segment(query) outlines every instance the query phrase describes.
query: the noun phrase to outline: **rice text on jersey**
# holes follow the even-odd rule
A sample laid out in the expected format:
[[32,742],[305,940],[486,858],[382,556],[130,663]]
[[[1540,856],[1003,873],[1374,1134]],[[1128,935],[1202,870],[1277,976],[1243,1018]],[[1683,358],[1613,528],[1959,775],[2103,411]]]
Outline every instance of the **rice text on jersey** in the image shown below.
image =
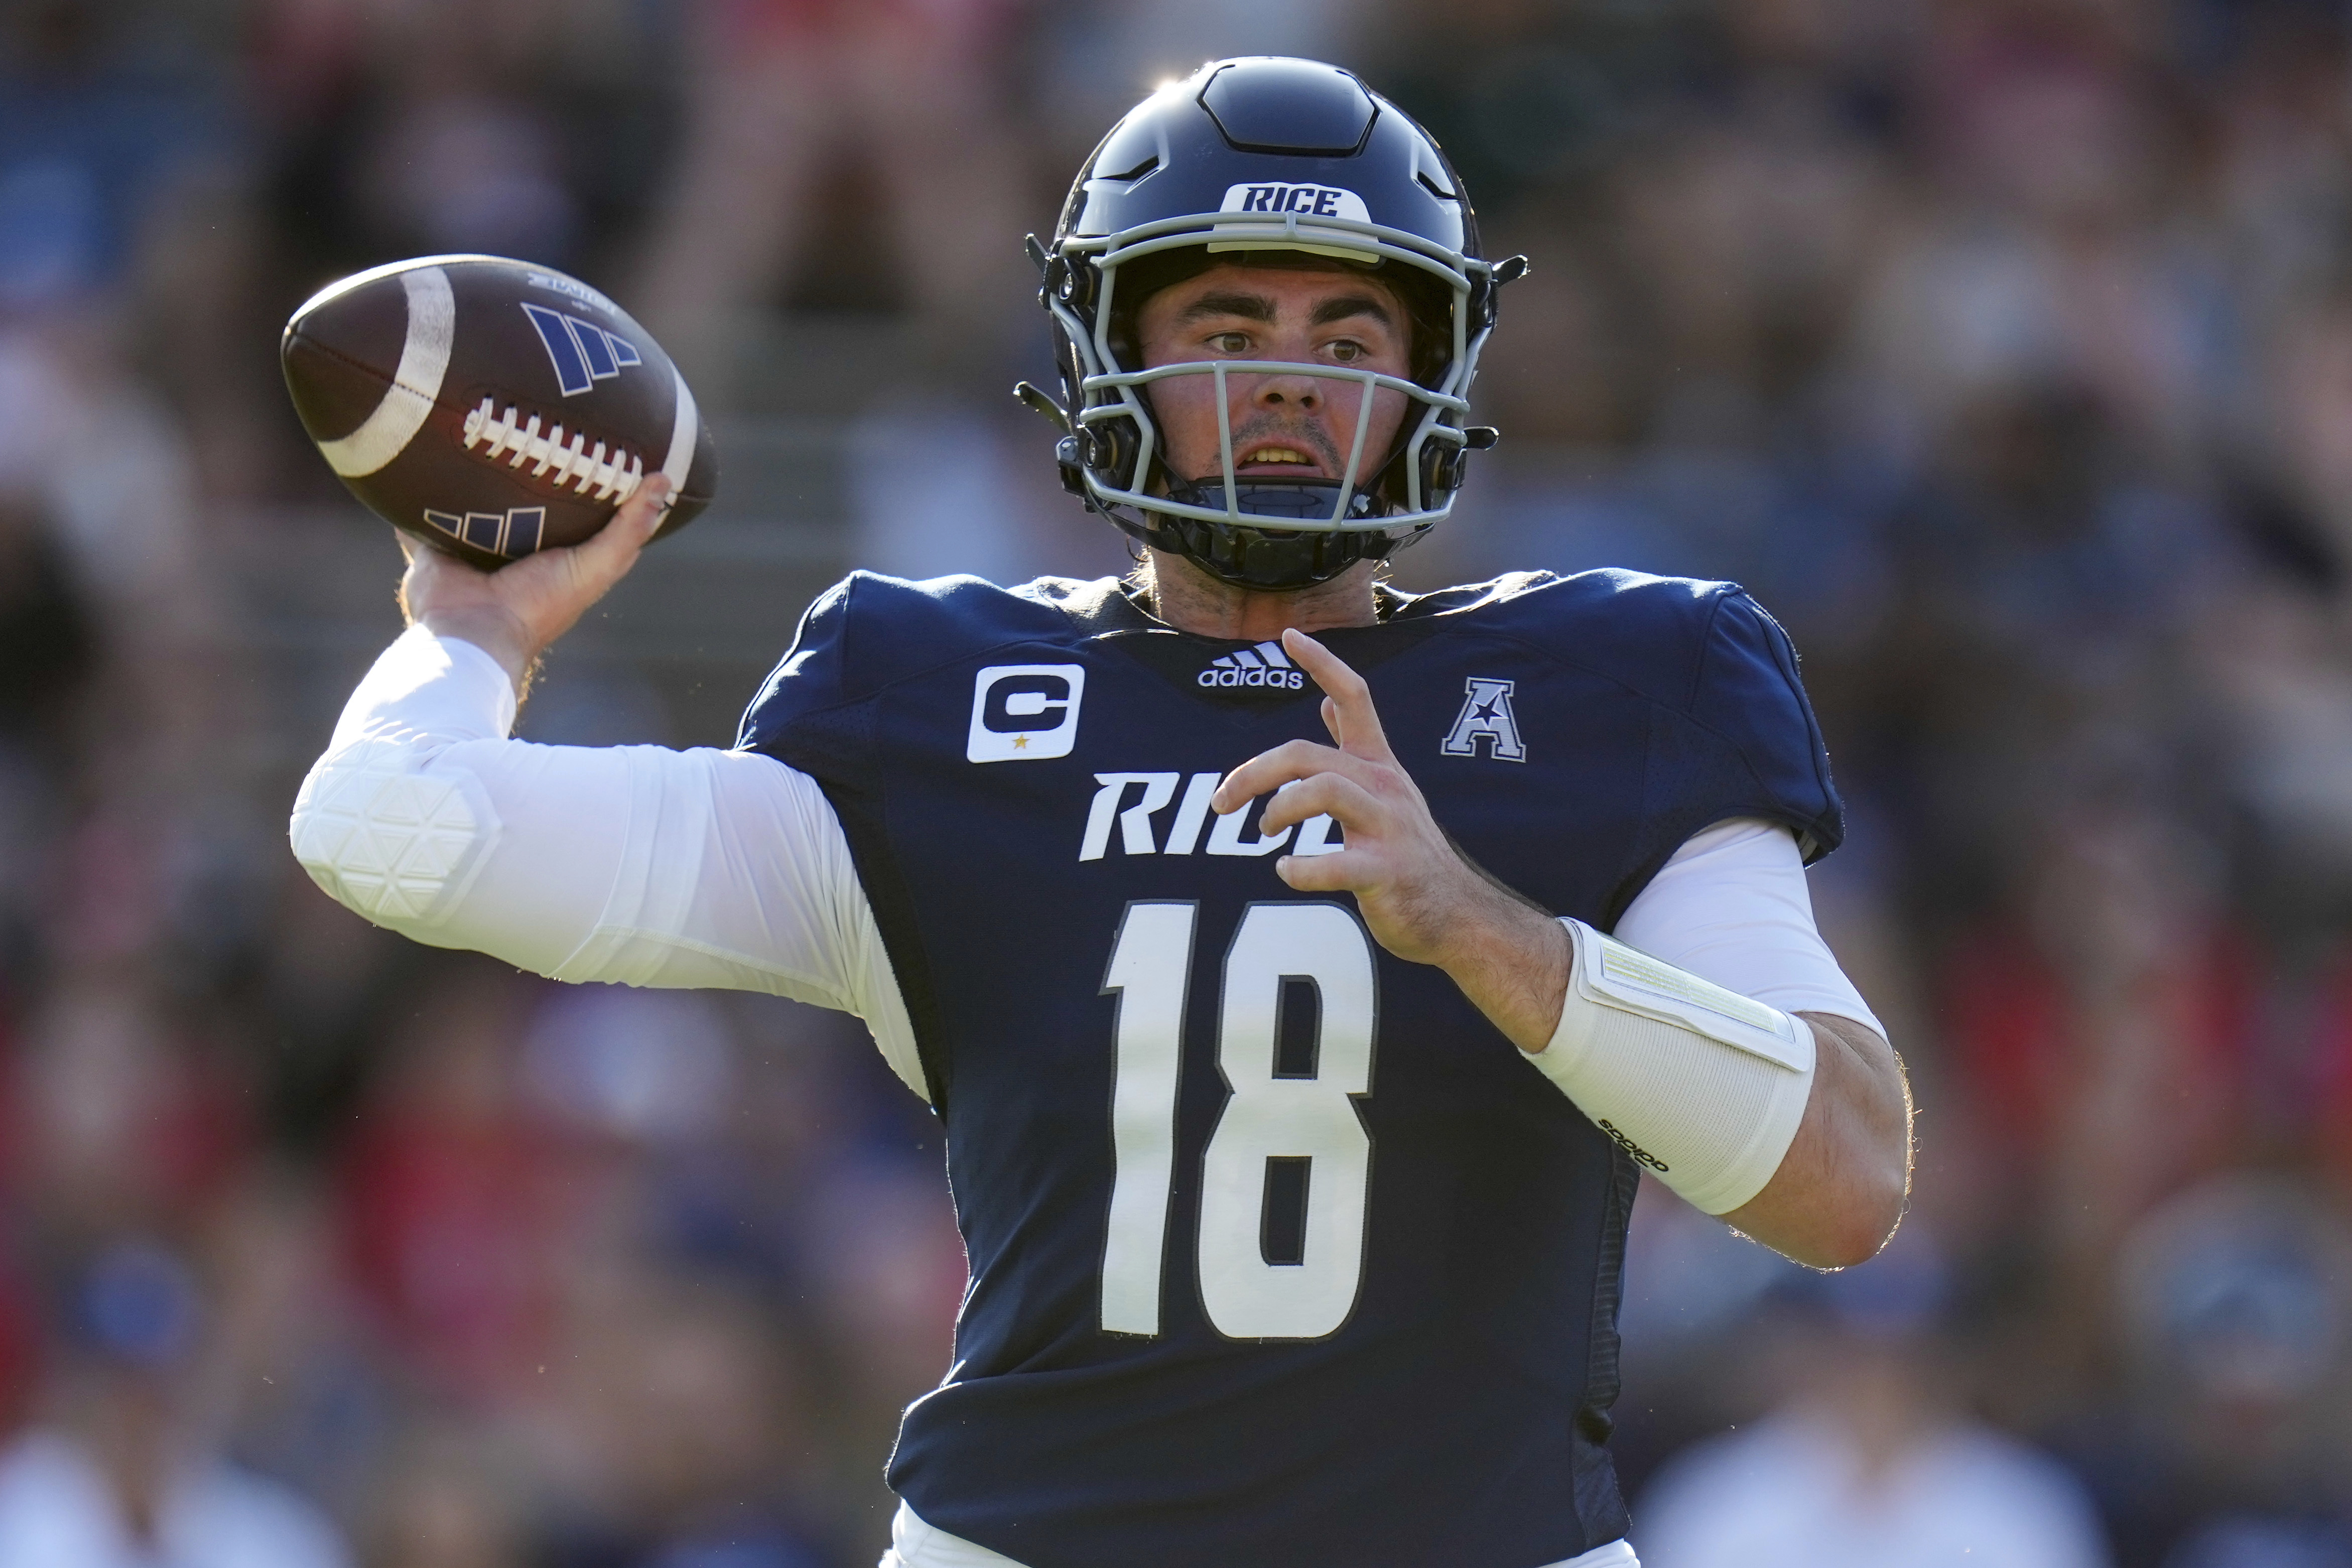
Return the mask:
[[[1094,774],[1098,787],[1090,803],[1078,856],[1080,862],[1102,859],[1115,841],[1124,855],[1191,855],[1201,846],[1203,826],[1208,827],[1207,855],[1258,857],[1281,849],[1292,836],[1292,828],[1244,839],[1245,820],[1271,796],[1249,803],[1231,813],[1213,814],[1209,802],[1223,773],[1206,771],[1192,774],[1178,803],[1178,786],[1184,775],[1175,772],[1105,773]],[[1338,824],[1320,813],[1298,825],[1294,854],[1308,856],[1336,853],[1345,847]],[[1154,816],[1174,802],[1177,807],[1163,841],[1155,841]]]

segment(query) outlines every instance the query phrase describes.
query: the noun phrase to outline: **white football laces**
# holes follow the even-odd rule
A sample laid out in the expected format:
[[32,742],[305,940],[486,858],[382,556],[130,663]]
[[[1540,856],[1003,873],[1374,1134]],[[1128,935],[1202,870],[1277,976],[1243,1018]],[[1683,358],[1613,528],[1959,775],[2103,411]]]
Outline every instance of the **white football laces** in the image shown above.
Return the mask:
[[465,417],[462,445],[470,451],[488,443],[480,456],[494,460],[509,453],[508,467],[519,468],[528,462],[534,479],[551,473],[556,489],[572,483],[577,493],[603,500],[625,501],[642,481],[645,468],[641,457],[599,441],[591,449],[585,430],[568,434],[560,423],[541,434],[542,417],[535,413],[524,419],[514,405],[509,405],[502,416],[496,413],[493,398],[487,397]]

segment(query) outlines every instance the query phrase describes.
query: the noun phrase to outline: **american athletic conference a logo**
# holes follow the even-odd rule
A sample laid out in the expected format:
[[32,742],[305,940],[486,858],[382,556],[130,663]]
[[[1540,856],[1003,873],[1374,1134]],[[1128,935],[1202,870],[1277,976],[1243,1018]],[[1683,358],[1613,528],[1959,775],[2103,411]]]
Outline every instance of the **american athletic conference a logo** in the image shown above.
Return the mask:
[[1195,682],[1202,688],[1301,689],[1305,683],[1304,675],[1285,654],[1278,644],[1271,640],[1220,656],[1199,672]]
[[1470,676],[1465,682],[1465,701],[1440,747],[1444,755],[1467,757],[1477,755],[1483,742],[1493,758],[1523,763],[1527,755],[1511,703],[1514,680]]

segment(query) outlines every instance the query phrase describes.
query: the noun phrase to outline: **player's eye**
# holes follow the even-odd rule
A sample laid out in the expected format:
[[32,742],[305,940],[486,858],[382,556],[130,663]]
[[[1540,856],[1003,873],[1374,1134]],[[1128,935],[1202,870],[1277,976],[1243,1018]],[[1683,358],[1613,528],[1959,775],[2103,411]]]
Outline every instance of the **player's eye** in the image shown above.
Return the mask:
[[1355,340],[1337,340],[1328,346],[1328,352],[1336,362],[1345,363],[1354,363],[1364,357],[1367,352],[1363,344]]
[[1250,345],[1248,334],[1239,331],[1228,331],[1216,334],[1209,339],[1209,345],[1213,351],[1223,353],[1238,355],[1247,353]]

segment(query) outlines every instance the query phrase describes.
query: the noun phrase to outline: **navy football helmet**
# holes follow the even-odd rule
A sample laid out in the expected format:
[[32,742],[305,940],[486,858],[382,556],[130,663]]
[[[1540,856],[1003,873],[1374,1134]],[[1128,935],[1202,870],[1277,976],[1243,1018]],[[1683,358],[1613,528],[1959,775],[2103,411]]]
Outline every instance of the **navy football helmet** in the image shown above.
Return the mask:
[[[1265,57],[1216,61],[1147,99],[1117,124],[1079,171],[1049,248],[1032,237],[1029,252],[1043,274],[1042,301],[1057,329],[1063,398],[1024,384],[1016,393],[1064,431],[1056,455],[1065,486],[1145,544],[1185,555],[1224,582],[1264,590],[1301,587],[1332,578],[1360,559],[1381,559],[1446,518],[1464,477],[1465,450],[1492,445],[1495,431],[1465,424],[1469,385],[1496,315],[1496,289],[1526,270],[1522,257],[1494,265],[1480,258],[1475,213],[1440,147],[1423,129],[1351,73],[1317,61]],[[1388,285],[1412,315],[1411,380],[1329,363],[1225,360],[1143,367],[1134,339],[1135,312],[1148,295],[1220,261],[1227,253],[1251,253],[1245,265],[1359,268]],[[1150,401],[1153,384],[1175,375],[1215,375],[1221,402],[1226,375],[1271,371],[1357,384],[1360,416],[1341,476],[1238,476],[1230,428],[1221,429],[1221,475],[1171,473]],[[1403,394],[1407,415],[1387,451],[1365,451],[1374,392]]]

